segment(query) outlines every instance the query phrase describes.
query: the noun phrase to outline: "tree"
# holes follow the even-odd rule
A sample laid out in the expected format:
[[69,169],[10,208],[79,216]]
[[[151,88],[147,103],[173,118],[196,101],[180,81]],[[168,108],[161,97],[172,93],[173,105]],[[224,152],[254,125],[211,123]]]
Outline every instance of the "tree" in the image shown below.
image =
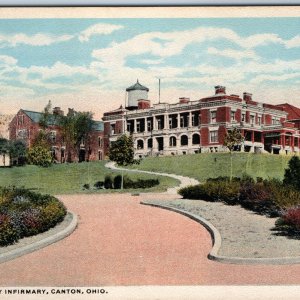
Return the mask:
[[52,164],[53,160],[51,153],[48,149],[42,146],[38,145],[31,147],[28,151],[27,155],[27,159],[30,164],[36,165],[44,167],[48,167]]
[[93,128],[93,114],[90,112],[75,112],[73,111],[66,116],[65,116],[60,119],[60,125],[62,129],[62,137],[66,145],[67,153],[66,152],[68,162],[72,162],[73,153],[77,157],[79,157],[80,148],[81,144],[84,144],[86,150],[88,150],[91,137],[91,133]]
[[41,127],[44,131],[48,126],[49,120],[51,115],[51,111],[52,105],[50,99],[48,103],[45,107],[42,113],[42,115],[39,121],[40,128]]
[[[116,162],[118,166],[126,166],[135,164],[139,164],[139,160],[134,159],[134,146],[133,139],[131,135],[129,136],[125,134],[122,134],[116,141],[112,142],[109,148],[109,153],[108,155],[110,160]],[[124,176],[122,170],[122,180],[121,189],[123,189]]]
[[228,130],[224,138],[224,142],[223,145],[225,146],[229,149],[230,153],[230,181],[232,180],[233,174],[233,166],[232,159],[233,161],[232,154],[232,153],[234,149],[236,146],[240,146],[243,143],[244,139],[239,129],[235,128],[231,129],[233,130]]
[[15,140],[10,142],[9,147],[10,159],[16,163],[18,165],[24,165],[26,161],[26,145],[25,141],[21,140]]
[[288,167],[285,171],[283,183],[287,185],[291,185],[292,186],[298,190],[300,190],[300,161],[299,157],[295,156],[293,156],[290,160],[288,164]]

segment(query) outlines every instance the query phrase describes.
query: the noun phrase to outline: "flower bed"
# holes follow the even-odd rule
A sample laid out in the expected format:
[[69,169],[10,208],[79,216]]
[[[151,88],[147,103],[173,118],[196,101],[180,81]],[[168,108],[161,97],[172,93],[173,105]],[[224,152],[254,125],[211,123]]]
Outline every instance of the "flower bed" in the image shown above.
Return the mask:
[[21,238],[34,235],[48,230],[63,220],[66,214],[66,208],[59,200],[52,196],[35,193],[26,189],[10,187],[8,188],[0,187],[0,246],[4,246],[15,243]]

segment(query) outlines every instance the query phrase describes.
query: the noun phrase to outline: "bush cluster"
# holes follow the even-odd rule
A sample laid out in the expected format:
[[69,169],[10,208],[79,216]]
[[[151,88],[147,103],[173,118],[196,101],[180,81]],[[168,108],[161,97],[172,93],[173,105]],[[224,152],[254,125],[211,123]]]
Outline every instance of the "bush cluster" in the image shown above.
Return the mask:
[[[124,176],[123,181],[123,188],[126,189],[143,189],[150,188],[154,186],[159,185],[159,180],[157,179],[139,179],[135,181],[131,179],[127,176]],[[94,184],[94,188],[97,189],[121,189],[122,183],[122,176],[117,174],[114,178],[110,175],[106,175],[104,181],[98,181]],[[84,184],[82,189],[90,189],[90,185],[88,184]]]
[[191,186],[180,189],[179,192],[185,199],[199,199],[209,201],[221,201],[229,205],[239,204],[243,207],[254,211],[261,214],[272,216],[278,216],[285,210],[300,204],[300,192],[284,184],[278,180],[263,180],[259,179],[255,181],[251,178],[236,178],[231,181],[227,178],[208,179],[204,184],[200,184],[195,186]]
[[59,200],[52,196],[35,193],[26,189],[10,187],[8,188],[0,188],[0,246],[4,246],[12,244],[20,239],[20,238],[37,234],[46,231],[63,220],[66,213],[66,208]]

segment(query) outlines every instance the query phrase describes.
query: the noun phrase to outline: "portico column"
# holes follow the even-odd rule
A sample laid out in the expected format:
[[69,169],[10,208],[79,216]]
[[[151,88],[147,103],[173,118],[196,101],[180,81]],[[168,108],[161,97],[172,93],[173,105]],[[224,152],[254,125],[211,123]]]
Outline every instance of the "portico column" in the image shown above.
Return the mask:
[[180,128],[180,113],[178,113],[177,116],[177,128]]
[[144,132],[147,133],[148,131],[147,117],[145,117],[144,120]]
[[254,143],[254,131],[252,131],[251,134],[251,142]]
[[134,119],[134,133],[137,133],[137,119]]
[[164,115],[164,129],[169,129],[169,117],[167,113]]
[[153,116],[153,129],[156,130],[157,130],[157,125],[156,116]]
[[294,150],[294,145],[295,147],[294,142],[294,135],[292,135],[291,138],[291,146],[293,152]]
[[189,112],[188,126],[188,127],[192,127],[192,112]]

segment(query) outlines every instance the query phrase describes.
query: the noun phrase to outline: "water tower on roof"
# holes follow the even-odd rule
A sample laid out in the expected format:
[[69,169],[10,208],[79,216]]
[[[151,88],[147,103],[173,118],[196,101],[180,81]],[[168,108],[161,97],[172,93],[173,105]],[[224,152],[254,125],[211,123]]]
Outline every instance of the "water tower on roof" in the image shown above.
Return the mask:
[[128,94],[128,104],[126,108],[130,110],[135,109],[138,107],[138,100],[144,99],[142,100],[148,100],[148,96],[149,88],[146,87],[140,84],[138,80],[137,81],[134,85],[133,85],[127,88],[126,91]]

